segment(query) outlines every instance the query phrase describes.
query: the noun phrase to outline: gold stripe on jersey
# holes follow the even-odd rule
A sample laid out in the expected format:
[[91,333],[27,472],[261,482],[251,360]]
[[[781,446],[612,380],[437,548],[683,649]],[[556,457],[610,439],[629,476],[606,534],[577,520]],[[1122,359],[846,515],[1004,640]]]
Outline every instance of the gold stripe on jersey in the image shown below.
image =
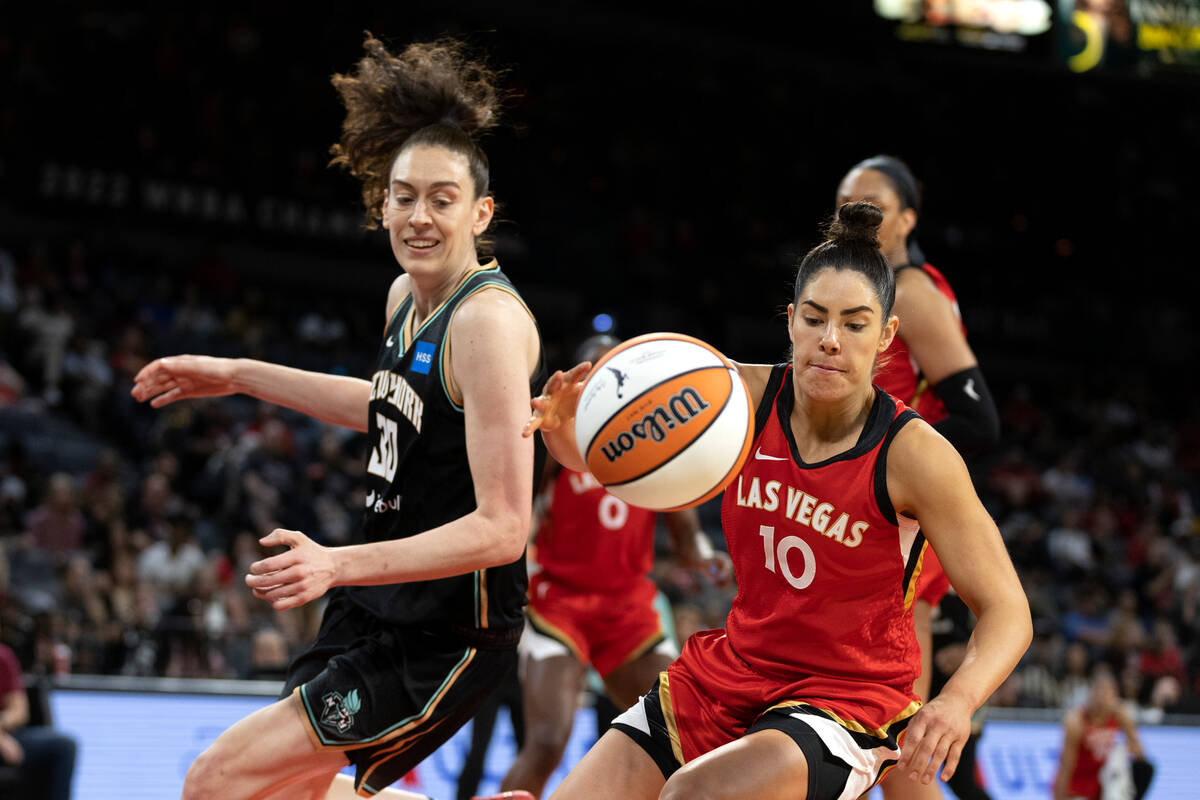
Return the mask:
[[536,631],[557,641],[569,649],[576,659],[582,662],[585,661],[579,648],[571,637],[562,630],[549,622],[541,615],[531,607],[527,607],[526,612],[532,625]]
[[659,700],[664,719],[666,723],[673,753],[679,764],[685,764],[677,722],[675,718],[670,692],[668,674],[665,670],[660,672],[659,683]]
[[802,707],[812,709],[849,731],[874,737],[878,739],[887,739],[890,735],[889,730],[893,725],[910,717],[918,711],[922,704],[918,701],[913,701],[881,728],[869,728],[857,721],[844,719],[830,710],[802,701],[785,701],[769,707],[767,711],[777,709]]
[[923,375],[919,381],[912,397],[905,403],[911,408],[915,408],[922,398],[922,397],[929,388],[929,382]]
[[660,625],[657,630],[646,638],[630,651],[620,663],[618,667],[623,666],[635,660],[650,651],[660,643],[665,640],[665,635]]
[[928,540],[923,540],[921,546],[920,552],[916,555],[916,564],[907,586],[905,587],[903,608],[906,613],[910,610],[915,600],[915,591],[918,584],[919,578],[923,570],[925,555],[929,546]]
[[501,283],[488,282],[474,288],[461,299],[451,316],[441,348],[442,384],[447,398],[456,410],[463,411],[463,399],[461,391],[455,382],[450,367],[452,342],[451,329],[453,317],[468,299],[478,293],[487,290],[498,290],[509,294],[523,307],[536,326],[536,318],[515,289],[508,285]]

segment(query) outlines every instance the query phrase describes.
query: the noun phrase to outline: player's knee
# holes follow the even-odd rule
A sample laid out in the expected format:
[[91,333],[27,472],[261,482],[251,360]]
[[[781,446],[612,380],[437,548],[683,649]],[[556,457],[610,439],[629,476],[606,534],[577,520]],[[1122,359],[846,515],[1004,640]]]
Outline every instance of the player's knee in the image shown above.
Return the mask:
[[220,759],[211,747],[200,754],[191,764],[186,774],[181,800],[200,800],[219,796],[220,788]]
[[673,774],[667,781],[659,795],[659,800],[720,800],[721,796],[719,787],[713,786],[711,780],[706,779],[696,771],[684,766]]
[[558,765],[570,737],[571,726],[554,723],[541,723],[527,728],[524,749],[531,762],[542,768],[552,771]]

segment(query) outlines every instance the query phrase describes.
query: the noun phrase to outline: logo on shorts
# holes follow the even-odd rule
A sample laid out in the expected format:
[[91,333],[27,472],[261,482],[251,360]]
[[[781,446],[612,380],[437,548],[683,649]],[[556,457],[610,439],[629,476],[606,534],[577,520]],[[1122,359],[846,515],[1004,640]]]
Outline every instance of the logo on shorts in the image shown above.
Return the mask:
[[354,724],[354,716],[361,708],[361,702],[356,688],[350,691],[345,697],[336,692],[329,692],[322,697],[323,709],[320,719],[321,724],[340,733],[344,733]]

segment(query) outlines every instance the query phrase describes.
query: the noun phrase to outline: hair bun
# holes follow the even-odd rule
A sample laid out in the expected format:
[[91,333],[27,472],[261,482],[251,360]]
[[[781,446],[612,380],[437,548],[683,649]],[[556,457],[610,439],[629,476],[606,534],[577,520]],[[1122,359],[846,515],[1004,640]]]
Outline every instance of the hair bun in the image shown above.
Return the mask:
[[878,231],[883,219],[882,210],[870,203],[861,201],[843,204],[838,210],[836,218],[828,227],[826,234],[828,242],[836,244],[862,243],[874,248],[879,248]]

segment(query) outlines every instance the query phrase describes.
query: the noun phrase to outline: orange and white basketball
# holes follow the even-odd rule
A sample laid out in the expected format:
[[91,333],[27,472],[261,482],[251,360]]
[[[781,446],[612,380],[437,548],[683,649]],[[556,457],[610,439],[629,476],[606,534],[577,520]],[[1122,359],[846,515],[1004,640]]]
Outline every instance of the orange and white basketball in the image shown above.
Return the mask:
[[596,363],[583,386],[576,412],[575,431],[577,445],[594,477],[612,494],[630,504],[659,511],[677,510],[700,504],[717,495],[733,479],[749,454],[754,432],[754,416],[746,386],[734,367],[715,348],[693,337],[671,333],[652,333],[630,339],[615,347]]

